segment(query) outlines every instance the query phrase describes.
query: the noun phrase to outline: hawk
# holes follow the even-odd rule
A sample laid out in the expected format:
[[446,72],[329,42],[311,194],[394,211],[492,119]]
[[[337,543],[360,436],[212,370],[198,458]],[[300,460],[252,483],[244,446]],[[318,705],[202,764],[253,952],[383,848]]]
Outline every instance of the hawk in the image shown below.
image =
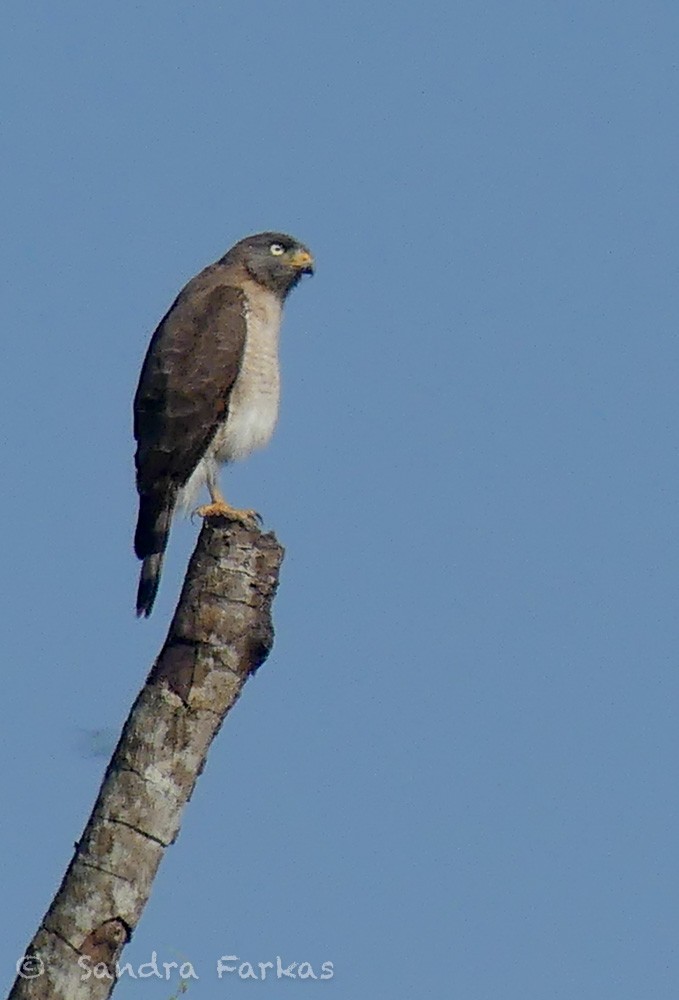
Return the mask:
[[314,262],[309,249],[287,234],[267,232],[247,237],[234,245],[223,257],[200,272],[182,290],[154,332],[144,361],[134,401],[134,434],[137,444],[135,460],[139,508],[134,544],[136,556],[142,561],[136,605],[137,615],[150,615],[157,592],[172,518],[177,509],[192,510],[202,485],[206,485],[212,502],[195,510],[202,517],[219,515],[251,525],[259,517],[254,510],[239,510],[228,505],[218,486],[218,465],[240,459],[269,442],[277,420],[279,401],[278,338],[284,300],[304,274],[313,273]]

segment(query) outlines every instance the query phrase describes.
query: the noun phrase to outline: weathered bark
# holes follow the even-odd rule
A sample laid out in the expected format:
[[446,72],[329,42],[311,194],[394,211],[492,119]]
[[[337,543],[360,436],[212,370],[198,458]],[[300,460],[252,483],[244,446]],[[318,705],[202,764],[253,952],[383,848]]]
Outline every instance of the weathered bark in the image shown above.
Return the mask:
[[140,918],[163,854],[178,834],[182,813],[203,767],[211,743],[247,679],[267,657],[274,639],[270,613],[284,551],[274,536],[216,519],[203,524],[167,639],[131,711],[103,781],[95,806],[59,890],[26,953],[25,964],[12,989],[9,1000],[102,1000],[113,992],[115,980],[95,978],[94,965],[104,963],[111,973]]

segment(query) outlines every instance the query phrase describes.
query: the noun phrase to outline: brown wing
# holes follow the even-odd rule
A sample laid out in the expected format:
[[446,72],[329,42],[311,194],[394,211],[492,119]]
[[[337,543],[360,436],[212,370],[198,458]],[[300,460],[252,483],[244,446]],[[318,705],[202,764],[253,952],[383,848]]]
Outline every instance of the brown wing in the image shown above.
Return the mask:
[[225,275],[219,265],[213,265],[192,280],[180,294],[154,333],[143,366],[134,402],[134,432],[137,442],[136,463],[139,512],[135,536],[135,553],[143,561],[137,597],[137,613],[149,616],[155,600],[177,492],[187,481],[206,451],[219,425],[227,418],[229,395],[239,370],[245,344],[246,328],[245,296],[241,289],[223,284]]
[[166,488],[175,491],[185,484],[205,452],[219,425],[227,416],[229,394],[237,376],[243,353],[246,333],[245,297],[241,289],[218,283],[222,276],[208,269],[186,286],[155,331],[144,362],[134,402],[134,433],[138,445],[136,455],[137,483],[140,495]]

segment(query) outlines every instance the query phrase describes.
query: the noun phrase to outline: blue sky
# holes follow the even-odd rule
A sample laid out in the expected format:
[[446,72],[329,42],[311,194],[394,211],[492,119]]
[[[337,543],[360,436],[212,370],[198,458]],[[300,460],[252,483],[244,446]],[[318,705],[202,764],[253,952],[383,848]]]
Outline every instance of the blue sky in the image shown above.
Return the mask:
[[[289,996],[370,998],[457,997],[472,1000],[675,998],[678,978],[677,843],[678,476],[678,10],[662,2],[273,3],[5,3],[0,19],[4,132],[2,491],[4,686],[1,970],[6,982],[60,880],[106,765],[93,731],[117,732],[164,637],[197,528],[176,524],[156,610],[147,623],[133,617],[137,567],[130,548],[135,514],[130,405],[148,336],[184,281],[246,233],[269,228],[289,230],[315,250],[319,271],[290,297],[283,329],[283,413],[270,449],[225,472],[222,483],[234,504],[257,507],[288,549],[275,610],[277,645],[221,731],[125,960],[190,960],[199,975],[186,996],[276,995],[278,983],[217,979],[216,960],[334,962],[333,979],[285,984]],[[123,1000],[167,1000],[176,984],[127,978],[116,991]]]

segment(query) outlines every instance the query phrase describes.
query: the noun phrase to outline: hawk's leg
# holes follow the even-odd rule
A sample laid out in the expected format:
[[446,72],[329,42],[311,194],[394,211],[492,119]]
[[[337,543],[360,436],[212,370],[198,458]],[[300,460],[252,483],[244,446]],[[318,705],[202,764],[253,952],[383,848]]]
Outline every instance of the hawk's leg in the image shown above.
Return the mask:
[[252,509],[238,509],[233,507],[227,502],[218,486],[214,476],[209,476],[207,482],[212,503],[198,507],[194,513],[204,518],[209,517],[223,517],[229,520],[239,522],[248,527],[254,527],[259,525],[262,519],[258,512]]

